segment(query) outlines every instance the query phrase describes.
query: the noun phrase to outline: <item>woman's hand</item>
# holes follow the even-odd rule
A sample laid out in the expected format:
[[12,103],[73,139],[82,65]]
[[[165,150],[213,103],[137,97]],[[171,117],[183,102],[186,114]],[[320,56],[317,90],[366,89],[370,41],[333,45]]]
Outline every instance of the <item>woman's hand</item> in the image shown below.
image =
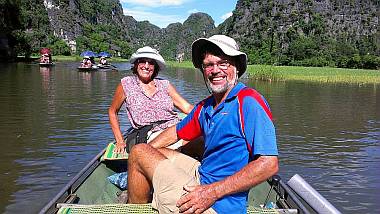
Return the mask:
[[116,143],[116,149],[113,151],[116,153],[124,153],[125,152],[126,144],[127,143],[122,142],[124,143]]

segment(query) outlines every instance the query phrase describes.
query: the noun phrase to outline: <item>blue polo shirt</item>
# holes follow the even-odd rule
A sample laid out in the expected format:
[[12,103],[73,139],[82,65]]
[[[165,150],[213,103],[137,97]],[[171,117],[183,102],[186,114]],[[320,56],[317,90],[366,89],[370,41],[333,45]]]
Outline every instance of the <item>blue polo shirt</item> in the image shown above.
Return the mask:
[[[237,96],[238,92],[245,88],[244,83],[238,83],[230,92],[225,100],[214,110],[215,101],[212,96],[197,104],[189,115],[176,125],[177,134],[181,139],[188,140],[192,140],[202,135],[205,142],[205,150],[199,171],[201,184],[209,184],[223,179],[234,174],[248,164],[250,160],[250,155],[278,155],[276,142],[275,129],[271,119],[264,107],[269,109],[269,105],[261,95],[263,102],[259,102],[254,98],[250,96],[246,96],[240,101]],[[248,191],[226,196],[218,200],[212,207],[218,213],[246,213],[246,207]],[[251,146],[253,154],[249,154],[247,147],[246,139]],[[242,127],[240,114],[243,114],[244,125]],[[242,109],[239,109],[239,103],[243,102]],[[244,133],[242,130],[244,126]]]

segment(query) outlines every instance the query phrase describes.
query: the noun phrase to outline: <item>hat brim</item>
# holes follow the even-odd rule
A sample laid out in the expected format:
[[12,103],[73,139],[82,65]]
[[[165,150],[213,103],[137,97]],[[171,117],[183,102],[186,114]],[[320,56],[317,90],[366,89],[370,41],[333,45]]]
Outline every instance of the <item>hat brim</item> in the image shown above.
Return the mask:
[[135,55],[135,54],[132,55],[129,61],[130,64],[134,64],[137,59],[142,58],[147,58],[155,60],[159,67],[159,70],[162,71],[166,68],[164,59],[156,54],[148,53],[140,53]]
[[202,69],[202,65],[203,61],[202,56],[205,51],[204,47],[210,44],[215,46],[221,50],[225,55],[233,57],[237,59],[238,60],[236,64],[237,70],[239,71],[238,74],[239,77],[244,74],[247,68],[247,55],[244,53],[235,49],[234,49],[227,45],[220,42],[215,41],[207,39],[208,38],[200,38],[193,42],[192,47],[192,61],[194,66],[199,69]]

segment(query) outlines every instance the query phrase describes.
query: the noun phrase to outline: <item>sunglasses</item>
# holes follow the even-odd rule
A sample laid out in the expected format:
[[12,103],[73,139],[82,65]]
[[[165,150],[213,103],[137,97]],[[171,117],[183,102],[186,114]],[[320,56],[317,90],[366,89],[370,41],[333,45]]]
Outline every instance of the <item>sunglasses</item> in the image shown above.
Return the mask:
[[155,65],[155,63],[156,65],[155,60],[143,58],[137,60],[138,64],[144,64],[148,63],[150,65]]

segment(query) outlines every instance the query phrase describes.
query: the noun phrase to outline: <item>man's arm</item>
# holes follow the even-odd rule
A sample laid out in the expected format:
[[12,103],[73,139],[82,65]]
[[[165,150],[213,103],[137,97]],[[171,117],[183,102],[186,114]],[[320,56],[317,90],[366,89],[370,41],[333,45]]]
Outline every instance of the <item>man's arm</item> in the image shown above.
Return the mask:
[[179,140],[178,139],[178,138],[176,130],[176,126],[172,126],[166,129],[162,132],[155,138],[149,143],[153,148],[164,148],[171,145]]
[[278,172],[278,160],[277,156],[260,156],[260,157],[250,162],[249,164],[233,175],[228,177],[223,180],[207,185],[203,185],[187,187],[185,185],[184,189],[189,192],[189,193],[184,196],[177,202],[180,212],[189,213],[195,212],[196,213],[201,213],[206,210],[214,204],[216,200],[225,196],[228,195],[240,192],[245,191],[263,182]]

